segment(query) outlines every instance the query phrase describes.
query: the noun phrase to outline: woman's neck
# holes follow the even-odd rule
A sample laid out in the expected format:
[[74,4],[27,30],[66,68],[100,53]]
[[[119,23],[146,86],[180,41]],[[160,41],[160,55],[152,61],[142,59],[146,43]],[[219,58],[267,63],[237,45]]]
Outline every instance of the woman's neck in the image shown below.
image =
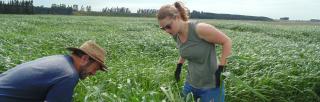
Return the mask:
[[188,32],[188,22],[186,21],[181,21],[181,24],[180,29],[178,33],[180,36],[186,36]]

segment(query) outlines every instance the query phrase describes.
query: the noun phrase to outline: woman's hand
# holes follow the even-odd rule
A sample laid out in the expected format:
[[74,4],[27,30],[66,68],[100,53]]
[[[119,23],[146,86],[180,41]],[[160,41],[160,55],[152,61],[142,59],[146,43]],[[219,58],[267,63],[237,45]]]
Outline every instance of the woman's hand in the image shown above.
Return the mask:
[[215,73],[216,81],[216,87],[220,87],[221,81],[221,73],[224,72],[225,68],[225,66],[223,65],[219,65],[218,68]]
[[182,63],[178,63],[176,67],[175,74],[176,83],[177,82],[181,81],[180,80],[180,75],[183,63],[182,65]]

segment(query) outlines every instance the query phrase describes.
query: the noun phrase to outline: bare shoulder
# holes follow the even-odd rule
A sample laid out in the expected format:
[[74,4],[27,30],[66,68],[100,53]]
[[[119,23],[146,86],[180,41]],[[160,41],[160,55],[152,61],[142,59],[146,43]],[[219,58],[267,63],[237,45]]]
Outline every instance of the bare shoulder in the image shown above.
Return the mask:
[[205,23],[198,23],[195,28],[197,33],[198,34],[200,38],[204,38],[208,36],[208,34],[213,34],[214,30],[215,32],[215,27],[209,24]]

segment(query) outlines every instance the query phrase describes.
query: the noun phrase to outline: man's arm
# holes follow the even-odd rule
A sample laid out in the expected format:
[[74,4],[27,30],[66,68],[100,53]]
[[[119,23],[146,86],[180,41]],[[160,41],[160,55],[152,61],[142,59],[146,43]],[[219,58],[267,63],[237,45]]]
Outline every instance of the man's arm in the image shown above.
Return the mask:
[[46,101],[44,102],[70,102],[72,101],[72,97],[74,89],[78,81],[78,79],[74,79],[70,77],[69,77],[65,79],[64,79],[61,81],[53,85],[49,90],[46,97]]

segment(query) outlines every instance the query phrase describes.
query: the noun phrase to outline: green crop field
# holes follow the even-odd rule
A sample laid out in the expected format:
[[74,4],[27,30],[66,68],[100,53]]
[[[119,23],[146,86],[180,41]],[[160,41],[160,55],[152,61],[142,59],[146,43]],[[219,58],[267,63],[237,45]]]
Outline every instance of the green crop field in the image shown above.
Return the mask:
[[[107,17],[81,16],[34,15],[0,15],[0,73],[1,73],[21,63],[45,56],[59,54],[68,54],[64,47],[79,46],[86,40],[94,40],[107,50],[107,58],[106,62],[109,67],[109,72],[99,72],[95,75],[79,82],[74,93],[74,102],[114,102],[177,102],[181,101],[180,92],[183,86],[183,81],[176,84],[173,75],[178,57],[178,53],[175,43],[171,37],[159,28],[156,18]],[[265,22],[261,21],[209,20],[198,20],[214,25],[228,35],[233,41],[233,54],[230,56],[225,80],[226,94],[226,102],[320,102],[320,23],[284,21]],[[185,63],[182,77],[185,78],[186,70],[186,65]],[[217,46],[219,54],[221,46]]]

